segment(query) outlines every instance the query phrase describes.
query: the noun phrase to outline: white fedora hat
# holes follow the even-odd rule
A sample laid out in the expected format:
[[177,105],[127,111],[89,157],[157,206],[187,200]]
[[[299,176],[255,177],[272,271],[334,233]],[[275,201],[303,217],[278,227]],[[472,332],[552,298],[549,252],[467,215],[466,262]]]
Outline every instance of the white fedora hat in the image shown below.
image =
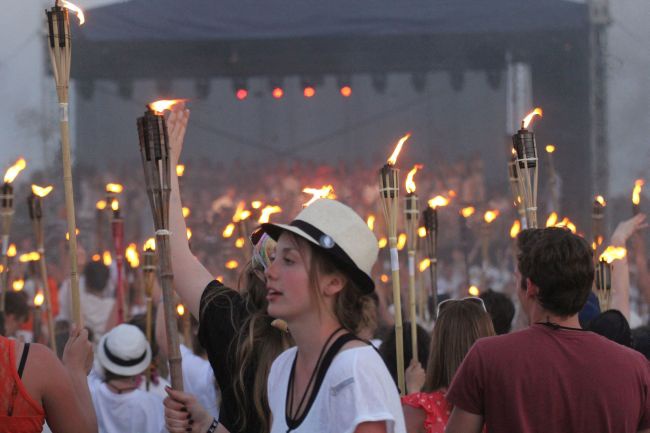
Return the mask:
[[97,358],[101,366],[108,371],[114,374],[122,376],[133,376],[142,373],[150,364],[152,355],[150,346],[147,341],[145,336],[136,326],[128,324],[121,324],[114,328],[100,339],[97,349]]
[[327,254],[357,285],[366,295],[374,290],[374,282],[371,276],[372,268],[377,259],[379,249],[377,239],[363,219],[349,207],[336,200],[320,199],[301,211],[290,224],[280,224],[266,223],[261,226],[261,231],[268,233],[273,239],[277,240],[283,231],[288,231],[303,238],[316,246]]

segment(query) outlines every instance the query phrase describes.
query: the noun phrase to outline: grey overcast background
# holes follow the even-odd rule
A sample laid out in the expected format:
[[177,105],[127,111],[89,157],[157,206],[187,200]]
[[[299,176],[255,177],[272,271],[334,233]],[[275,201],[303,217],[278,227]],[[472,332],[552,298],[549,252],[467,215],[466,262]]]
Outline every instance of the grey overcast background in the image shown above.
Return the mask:
[[[51,5],[53,1],[31,0],[11,1],[3,0],[3,25],[0,29],[0,133],[1,166],[7,166],[21,154],[28,159],[28,170],[38,169],[57,155],[57,142],[53,137],[52,131],[58,131],[55,114],[55,98],[53,80],[45,74],[45,54],[43,42],[43,10]],[[610,195],[629,194],[634,177],[646,177],[650,163],[650,0],[610,0],[612,23],[609,29],[608,67],[610,168]],[[114,0],[75,0],[76,4],[85,9],[117,2]]]

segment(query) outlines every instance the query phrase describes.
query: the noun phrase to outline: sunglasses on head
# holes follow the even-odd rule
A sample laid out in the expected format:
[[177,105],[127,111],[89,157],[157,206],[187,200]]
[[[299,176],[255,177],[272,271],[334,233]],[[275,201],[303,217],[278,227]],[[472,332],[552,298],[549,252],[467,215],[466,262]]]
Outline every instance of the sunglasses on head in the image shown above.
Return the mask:
[[483,299],[476,297],[466,297],[459,299],[447,299],[443,301],[438,304],[437,309],[436,317],[439,317],[440,313],[452,303],[459,302],[470,302],[475,304],[479,306],[486,312],[487,312]]

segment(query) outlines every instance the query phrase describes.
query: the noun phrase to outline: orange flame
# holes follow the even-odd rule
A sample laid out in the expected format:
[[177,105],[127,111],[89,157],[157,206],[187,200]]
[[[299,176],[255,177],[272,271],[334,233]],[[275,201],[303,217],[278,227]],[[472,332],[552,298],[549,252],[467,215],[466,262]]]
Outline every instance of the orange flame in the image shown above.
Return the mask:
[[389,280],[389,276],[386,274],[382,274],[380,277],[380,281],[383,283],[387,283]]
[[473,285],[469,287],[468,292],[471,296],[475,296],[476,297],[480,295],[480,290],[475,286]]
[[558,215],[556,212],[552,212],[547,219],[545,227],[552,227],[556,225],[558,219]]
[[21,157],[17,160],[15,164],[10,167],[6,172],[4,178],[4,183],[12,183],[15,179],[18,174],[26,167],[26,163],[25,159]]
[[32,185],[32,190],[33,194],[37,196],[42,198],[46,196],[53,190],[53,186],[41,187],[37,185],[33,184]]
[[241,201],[239,202],[232,220],[235,223],[245,220],[251,215],[251,211],[245,210],[246,203],[243,201]]
[[378,246],[380,249],[386,247],[388,242],[387,239],[388,238],[383,237],[382,238],[378,240]]
[[599,260],[604,261],[610,264],[615,260],[620,260],[626,258],[627,251],[624,247],[620,247],[608,246],[602,254],[600,255]]
[[604,207],[606,206],[606,202],[603,196],[599,195],[595,197],[595,201],[599,203],[602,207]]
[[223,231],[224,232],[222,234],[224,238],[230,238],[234,232],[235,226],[233,223],[229,223]]
[[638,205],[640,202],[640,195],[645,182],[644,181],[643,179],[636,179],[635,184],[632,195],[632,200],[633,204]]
[[148,250],[155,251],[156,247],[155,239],[154,238],[150,238],[148,239],[147,239],[143,246],[143,250]]
[[423,272],[429,267],[431,263],[430,259],[426,258],[419,262],[419,271],[422,272]]
[[564,217],[562,221],[556,224],[555,223],[555,227],[564,227],[568,228],[571,232],[575,234],[577,231],[577,229],[574,223],[570,221],[568,217]]
[[448,205],[450,200],[440,195],[438,195],[428,201],[428,205],[432,208],[435,209],[438,207],[443,207]]
[[545,149],[547,153],[552,154],[555,150],[556,149],[555,145],[551,144],[550,144],[546,146]]
[[226,268],[231,270],[236,269],[239,265],[237,261],[235,260],[229,260],[225,265]]
[[235,244],[236,248],[243,248],[245,244],[245,239],[242,237],[236,239]]
[[176,310],[178,315],[182,317],[185,313],[185,308],[183,304],[178,304]]
[[374,230],[374,227],[376,219],[375,215],[371,214],[370,214],[367,219],[367,224],[370,230]]
[[190,228],[186,228],[186,236],[189,241],[192,237],[192,232]]
[[34,305],[34,306],[39,307],[44,303],[44,296],[42,292],[40,290],[35,296],[33,301]]
[[176,173],[177,177],[181,177],[184,175],[185,169],[186,168],[184,164],[177,164],[176,167]]
[[24,279],[18,279],[13,281],[12,286],[13,290],[17,292],[23,290],[25,283]]
[[268,223],[270,219],[270,215],[277,213],[280,213],[283,209],[279,206],[269,206],[271,205],[264,207],[261,212],[261,215],[258,221],[260,224],[264,223]]
[[122,192],[123,190],[123,185],[116,183],[108,183],[106,186],[106,192],[118,194]]
[[401,233],[400,235],[399,233],[397,245],[398,250],[402,250],[405,246],[407,241],[407,236],[405,233]]
[[426,228],[424,227],[419,227],[418,230],[418,235],[420,238],[424,238],[426,235]]
[[468,218],[475,213],[475,208],[471,206],[461,209],[461,215],[466,218]]
[[307,207],[317,200],[322,198],[329,199],[335,199],[336,197],[333,185],[325,185],[319,189],[309,187],[305,187],[302,191],[303,193],[312,194],[312,197],[307,203],[303,204],[303,207]]
[[67,9],[76,14],[79,21],[79,25],[83,25],[85,22],[85,16],[83,11],[77,6],[65,0],[59,0],[62,6]]
[[523,119],[522,123],[522,127],[523,129],[527,129],[530,124],[532,120],[536,115],[540,117],[544,116],[543,115],[543,112],[541,108],[537,107],[532,111]]
[[171,110],[173,106],[179,103],[186,101],[188,99],[174,99],[172,100],[158,100],[149,104],[148,108],[153,111],[158,115],[162,115],[165,110]]
[[[69,241],[70,239],[70,233],[68,232],[66,232],[66,240]],[[79,235],[80,232],[78,228],[75,229],[75,234],[78,235]]]
[[258,200],[256,200],[251,202],[251,206],[253,209],[257,209],[261,208],[262,204],[263,204],[262,201]]
[[93,254],[91,260],[94,262],[99,262],[101,259],[101,255],[99,254]]
[[41,260],[40,259],[41,255],[37,252],[34,251],[29,253],[23,254],[19,256],[19,262],[24,263]]
[[407,193],[414,193],[416,190],[416,185],[413,179],[415,174],[417,173],[417,171],[423,168],[423,164],[415,164],[413,168],[407,175],[406,181],[405,184]]
[[17,249],[15,244],[13,243],[11,243],[8,248],[7,252],[7,256],[10,257],[15,257],[17,254]]
[[396,164],[398,155],[401,151],[403,144],[410,138],[411,134],[412,133],[408,133],[400,139],[397,144],[393,152],[387,161],[387,165],[393,166]]
[[99,200],[96,204],[96,209],[100,210],[104,210],[107,206],[107,202],[104,200]]
[[182,214],[184,218],[187,218],[191,213],[190,209],[187,207],[182,207]]
[[132,244],[129,244],[125,252],[125,257],[126,259],[129,263],[132,268],[137,268],[140,264],[139,256],[137,248],[137,245],[134,243],[130,243]]
[[103,264],[106,266],[110,266],[112,263],[112,257],[110,252],[108,251],[104,251],[102,255]]
[[484,221],[488,224],[492,223],[498,216],[501,213],[497,210],[489,210],[484,213]]
[[111,209],[114,211],[118,211],[119,209],[119,201],[117,199],[113,199],[111,203]]
[[521,224],[519,220],[517,219],[516,219],[513,224],[510,230],[510,237],[514,239],[514,237],[515,239],[521,230]]

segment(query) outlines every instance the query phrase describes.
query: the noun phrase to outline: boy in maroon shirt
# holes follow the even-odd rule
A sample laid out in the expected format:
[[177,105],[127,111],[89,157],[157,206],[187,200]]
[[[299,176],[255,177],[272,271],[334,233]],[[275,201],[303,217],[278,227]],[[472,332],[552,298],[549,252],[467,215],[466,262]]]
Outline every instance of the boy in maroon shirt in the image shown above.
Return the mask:
[[578,313],[586,301],[592,286],[594,271],[591,249],[584,239],[560,228],[524,230],[518,237],[518,269],[521,285],[518,296],[531,324],[529,328],[511,334],[481,339],[476,342],[457,371],[445,398],[454,405],[445,433],[479,433],[485,424],[489,433],[535,433],[560,432],[619,433],[650,432],[650,364],[641,354],[580,328]]

